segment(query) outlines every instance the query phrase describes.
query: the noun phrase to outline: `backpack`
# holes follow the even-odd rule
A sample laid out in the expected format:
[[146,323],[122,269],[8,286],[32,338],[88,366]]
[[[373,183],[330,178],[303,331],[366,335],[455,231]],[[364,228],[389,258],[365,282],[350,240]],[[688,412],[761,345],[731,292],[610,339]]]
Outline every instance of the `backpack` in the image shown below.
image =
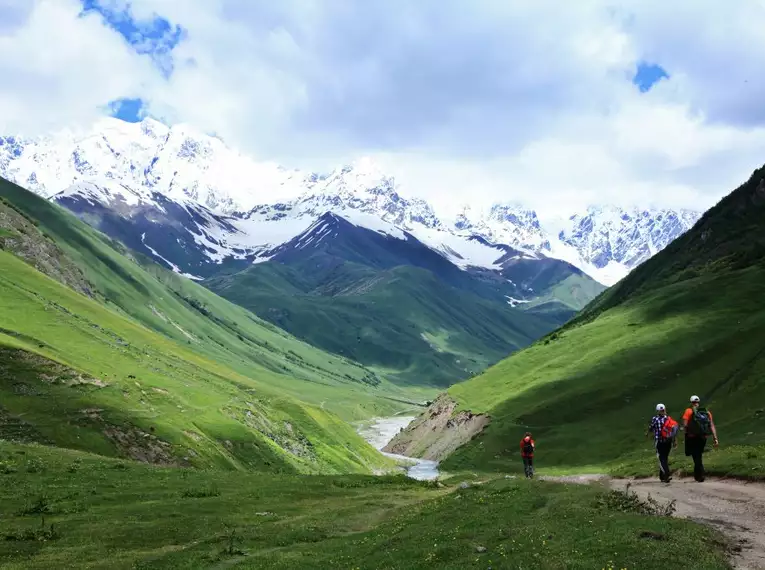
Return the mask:
[[534,451],[534,447],[531,439],[525,440],[524,438],[524,443],[523,450],[524,454],[528,455],[532,455]]
[[679,424],[675,420],[668,416],[667,418],[662,426],[660,433],[661,440],[673,440],[676,436],[678,432],[679,428]]
[[706,436],[712,434],[711,423],[709,412],[704,408],[699,407],[693,411],[691,418],[688,424],[687,431],[689,434],[699,436],[697,435]]

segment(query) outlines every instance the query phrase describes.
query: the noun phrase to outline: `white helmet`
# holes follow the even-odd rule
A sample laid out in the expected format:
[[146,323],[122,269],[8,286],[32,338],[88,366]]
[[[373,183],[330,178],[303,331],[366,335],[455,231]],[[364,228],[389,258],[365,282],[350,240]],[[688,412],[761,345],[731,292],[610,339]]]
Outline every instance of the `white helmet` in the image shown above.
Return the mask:
[[693,395],[692,397],[691,395],[690,402],[692,403],[696,403],[700,402],[700,400],[699,396],[695,395]]
[[664,404],[660,403],[656,405],[656,411],[658,412],[665,411],[666,409]]

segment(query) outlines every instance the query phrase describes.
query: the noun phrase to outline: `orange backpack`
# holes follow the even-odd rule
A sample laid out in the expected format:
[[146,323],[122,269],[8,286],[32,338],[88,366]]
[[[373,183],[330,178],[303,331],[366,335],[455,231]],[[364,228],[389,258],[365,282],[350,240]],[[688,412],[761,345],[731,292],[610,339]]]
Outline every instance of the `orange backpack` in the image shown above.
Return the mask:
[[671,440],[675,438],[678,432],[679,428],[679,424],[675,420],[668,416],[664,423],[661,429],[660,435],[661,439],[666,440]]

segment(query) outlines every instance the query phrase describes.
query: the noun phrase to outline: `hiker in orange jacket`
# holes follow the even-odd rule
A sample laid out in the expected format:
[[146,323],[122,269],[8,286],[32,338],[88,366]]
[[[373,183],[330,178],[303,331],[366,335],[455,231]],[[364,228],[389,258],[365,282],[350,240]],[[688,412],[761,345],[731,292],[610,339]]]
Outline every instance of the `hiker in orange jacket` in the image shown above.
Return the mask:
[[719,444],[715,423],[711,411],[700,406],[700,397],[694,394],[690,399],[690,407],[686,409],[683,415],[683,428],[685,432],[685,455],[692,457],[694,464],[694,477],[697,482],[703,482],[705,478],[705,471],[703,463],[703,458],[708,436],[712,435],[715,449]]
[[533,459],[535,448],[535,443],[530,432],[526,432],[525,436],[520,442],[520,447],[526,478],[533,478],[534,469],[533,464]]
[[671,480],[670,470],[668,461],[671,450],[677,447],[676,436],[679,428],[679,424],[667,414],[665,404],[659,403],[656,407],[656,414],[652,419],[646,432],[646,437],[653,433],[654,437],[654,444],[659,464],[659,477],[661,482],[668,484]]

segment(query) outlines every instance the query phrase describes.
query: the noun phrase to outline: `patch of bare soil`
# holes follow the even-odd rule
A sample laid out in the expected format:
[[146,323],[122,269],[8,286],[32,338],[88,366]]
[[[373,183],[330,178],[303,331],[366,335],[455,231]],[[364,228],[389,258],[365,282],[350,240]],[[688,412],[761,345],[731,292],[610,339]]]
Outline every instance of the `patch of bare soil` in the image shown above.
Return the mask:
[[127,456],[134,460],[149,463],[163,465],[183,465],[181,461],[173,455],[171,444],[132,426],[119,426],[107,424],[103,429],[103,433]]
[[8,235],[0,235],[0,249],[8,251],[57,281],[89,297],[94,297],[93,287],[87,280],[82,272],[49,237],[44,234],[28,219],[7,202],[0,200],[0,228],[9,231]]
[[134,460],[152,464],[174,466],[187,466],[186,462],[175,456],[172,444],[129,424],[117,425],[108,422],[102,417],[103,408],[87,408],[80,410],[81,420],[92,425],[98,426],[105,436],[112,442],[122,455]]
[[[95,378],[37,354],[19,349],[0,348],[0,380],[9,379],[16,379],[16,392],[21,395],[39,395],[39,391],[31,382],[22,382],[21,379],[41,381],[50,384],[63,384],[69,386],[94,386],[98,388],[106,388],[108,384],[99,379]],[[28,342],[44,345],[33,338],[0,329],[0,331],[10,334]]]

